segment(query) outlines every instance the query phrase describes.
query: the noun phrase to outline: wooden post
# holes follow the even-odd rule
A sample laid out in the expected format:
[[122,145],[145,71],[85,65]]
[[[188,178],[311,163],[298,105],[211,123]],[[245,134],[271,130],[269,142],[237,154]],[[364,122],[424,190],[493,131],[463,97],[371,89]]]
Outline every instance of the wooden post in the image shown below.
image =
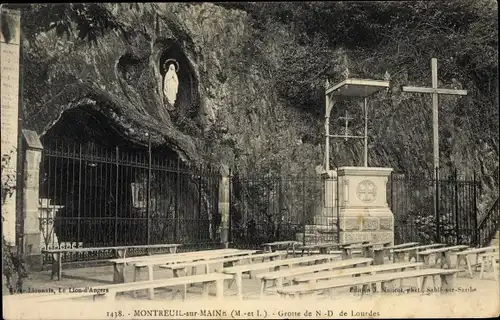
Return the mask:
[[329,167],[329,124],[330,112],[331,108],[330,107],[330,103],[328,95],[325,95],[325,169],[328,173]]
[[364,111],[365,115],[364,132],[364,167],[368,167],[368,123],[367,125],[368,118],[367,111],[368,113],[367,99],[365,96],[364,101]]
[[439,166],[439,148],[438,125],[438,118],[439,120],[438,111],[438,95],[437,90],[438,86],[437,65],[437,61],[436,57],[431,59],[432,79],[432,87],[434,90],[432,93],[432,104],[433,126],[433,147],[434,169],[437,169]]

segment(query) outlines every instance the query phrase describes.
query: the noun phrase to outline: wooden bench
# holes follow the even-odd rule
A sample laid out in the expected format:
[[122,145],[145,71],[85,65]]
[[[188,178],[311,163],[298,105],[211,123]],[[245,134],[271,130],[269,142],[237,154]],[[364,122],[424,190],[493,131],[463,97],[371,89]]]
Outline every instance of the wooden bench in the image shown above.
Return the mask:
[[353,249],[361,249],[362,255],[363,257],[367,257],[371,258],[375,255],[373,250],[375,246],[379,246],[386,247],[390,245],[391,244],[390,240],[385,242],[367,243],[353,244],[346,246],[342,247],[343,257],[344,259],[348,259],[352,258],[352,253]]
[[164,261],[158,264],[165,264],[170,260],[179,259],[175,262],[182,262],[189,261],[189,259],[183,261],[182,259],[199,256],[210,255],[222,254],[241,253],[241,250],[235,249],[218,249],[214,250],[208,250],[168,254],[149,256],[131,257],[127,258],[111,259],[107,261],[112,263],[114,271],[113,278],[114,283],[125,283],[124,275],[124,271],[125,265],[130,264],[134,265],[135,264],[146,261],[157,261],[155,260]]
[[460,270],[446,269],[425,269],[421,270],[412,270],[400,272],[384,273],[359,277],[345,278],[324,281],[313,284],[315,285],[307,284],[291,285],[277,290],[281,297],[297,297],[301,298],[305,295],[328,291],[332,296],[335,289],[356,286],[362,286],[361,294],[370,291],[364,289],[372,285],[376,285],[381,288],[382,293],[386,283],[398,280],[414,278],[423,278],[418,288],[422,294],[425,293],[425,289],[428,277],[433,277],[440,276],[441,280],[441,293],[446,292],[451,292],[454,288],[454,283],[455,275]]
[[[461,264],[461,262],[465,262],[466,270],[469,274],[470,278],[473,278],[473,274],[472,269],[475,268],[481,264],[480,255],[486,253],[491,252],[498,251],[498,246],[489,246],[491,247],[475,248],[454,253],[457,257],[456,264],[456,268],[459,269]],[[476,263],[472,264],[469,257],[471,254],[476,256],[475,262]]]
[[294,284],[309,284],[314,283],[321,280],[327,280],[335,278],[349,276],[349,275],[356,276],[360,276],[364,274],[371,274],[371,275],[387,271],[405,271],[406,269],[413,268],[419,269],[424,263],[412,262],[403,262],[401,263],[397,263],[381,265],[376,265],[363,267],[359,267],[332,271],[324,272],[320,272],[312,274],[304,275],[294,278],[292,282]]
[[54,249],[42,250],[42,254],[46,253],[51,255],[52,259],[51,272],[51,280],[53,280],[54,276],[57,275],[57,280],[60,280],[62,275],[62,262],[61,255],[64,253],[74,253],[91,252],[98,251],[113,250],[116,257],[121,258],[126,258],[127,250],[132,249],[168,249],[170,253],[175,253],[177,249],[182,244],[157,244],[155,245],[144,245],[122,246],[100,247],[78,248],[58,249]]
[[[224,293],[224,281],[233,278],[229,275],[214,273],[209,274],[197,275],[177,278],[161,279],[150,281],[144,281],[127,283],[115,284],[104,286],[94,287],[91,292],[86,288],[73,288],[74,292],[40,294],[24,297],[24,294],[10,296],[10,301],[26,301],[26,303],[55,301],[60,300],[66,300],[94,296],[103,296],[108,300],[115,300],[116,293],[143,290],[153,290],[157,288],[183,286],[191,284],[202,284],[202,294],[204,298],[208,297],[209,285],[215,283],[216,290],[216,296],[218,300],[222,300]],[[187,292],[181,292],[182,298],[185,299]],[[173,298],[175,297],[176,291],[173,291]],[[149,296],[149,299],[153,299],[154,297]]]
[[[235,263],[243,261],[248,260],[249,263],[253,263],[253,260],[258,259],[262,259],[263,263],[267,257],[270,261],[274,261],[274,259],[280,259],[285,256],[286,256],[286,252],[271,252],[269,253],[265,253],[253,255],[245,255],[211,259],[197,260],[191,262],[181,263],[177,263],[165,265],[160,265],[160,269],[161,268],[169,269],[173,271],[173,276],[178,277],[182,274],[187,277],[187,272],[188,268],[195,268],[199,266],[205,266],[205,274],[210,273],[210,265],[218,264],[231,263],[233,267]],[[187,289],[183,287],[184,291]],[[250,275],[251,279],[252,277],[251,273]],[[135,277],[133,281],[136,281]]]
[[443,247],[445,248],[428,249],[417,253],[420,261],[424,263],[425,267],[430,267],[430,256],[434,254],[436,255],[435,261],[436,265],[439,259],[440,263],[440,268],[446,268],[451,268],[451,253],[454,251],[460,251],[470,248],[465,245],[455,245],[457,246]]
[[291,268],[284,270],[263,273],[256,276],[261,280],[260,292],[260,296],[262,297],[269,281],[275,282],[277,288],[281,288],[283,285],[283,280],[286,278],[295,276],[303,274],[312,273],[320,271],[332,270],[342,268],[349,267],[366,264],[367,265],[372,263],[372,259],[368,258],[356,258],[352,259],[349,259],[318,264],[316,265],[303,267]]
[[404,259],[407,252],[408,254],[408,261],[412,261],[411,260],[413,257],[417,263],[418,259],[417,253],[424,250],[434,248],[443,247],[446,245],[444,244],[440,244],[436,243],[436,244],[423,245],[419,246],[415,246],[407,248],[396,249],[392,250],[393,256],[393,262],[395,262],[404,261]]
[[481,256],[481,263],[480,279],[484,279],[484,272],[487,266],[491,266],[493,270],[495,280],[498,280],[499,274],[498,266],[497,263],[499,263],[500,256],[498,251],[496,252],[492,252],[486,253]]
[[373,251],[374,264],[379,265],[384,263],[384,256],[387,256],[391,261],[391,256],[392,250],[395,250],[417,246],[420,244],[417,242],[408,242],[410,243],[405,243],[396,245],[379,247],[380,248],[374,248]]
[[161,268],[172,270],[175,277],[179,277],[179,271],[183,271],[184,274],[187,275],[187,268],[194,268],[200,266],[205,266],[205,273],[210,273],[209,269],[210,265],[217,264],[232,263],[234,267],[234,263],[242,261],[247,260],[251,263],[256,259],[262,259],[263,263],[267,257],[272,261],[275,259],[279,259],[287,254],[284,252],[269,252],[267,253],[258,254],[252,255],[243,255],[220,258],[211,259],[195,260],[190,262],[178,263],[172,264],[160,265],[160,269]]
[[[318,250],[319,255],[320,254],[325,254],[332,253],[330,249],[338,249],[341,245],[337,243],[319,243],[315,244],[303,245],[296,249],[301,251],[301,255],[304,256],[304,252],[307,252],[307,255],[310,255],[312,250],[313,251]],[[334,252],[336,254],[340,254],[343,252],[339,250]]]
[[[176,257],[172,256],[159,259],[150,259],[139,261],[134,263],[134,281],[140,280],[139,279],[140,270],[147,267],[148,279],[150,281],[154,280],[153,274],[153,270],[154,266],[167,265],[175,265],[179,263],[187,263],[201,261],[209,261],[222,258],[234,257],[247,258],[254,254],[258,250],[241,250],[231,249],[236,251],[230,252],[218,252],[214,253],[213,250],[207,250],[205,254],[187,255]],[[148,295],[153,296],[154,294],[151,288]],[[193,274],[196,272],[194,269]]]
[[301,244],[297,241],[276,241],[278,242],[274,242],[266,243],[262,244],[263,247],[265,252],[271,252],[277,250],[275,249],[283,248],[287,250],[287,253],[291,248],[293,256],[295,257],[295,247]]
[[237,294],[238,299],[243,299],[242,288],[242,273],[249,273],[255,271],[273,268],[278,269],[281,267],[286,266],[290,268],[295,265],[303,263],[318,263],[324,261],[330,261],[336,257],[329,255],[314,255],[310,256],[271,261],[260,263],[241,265],[225,268],[217,269],[216,272],[219,272],[233,275],[233,279],[236,284]]

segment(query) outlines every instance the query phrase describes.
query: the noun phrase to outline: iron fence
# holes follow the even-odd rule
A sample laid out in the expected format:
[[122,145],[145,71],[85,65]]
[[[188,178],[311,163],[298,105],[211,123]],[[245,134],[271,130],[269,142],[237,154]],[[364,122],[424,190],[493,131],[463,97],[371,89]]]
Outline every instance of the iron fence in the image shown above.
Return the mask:
[[478,245],[477,233],[478,227],[477,214],[477,198],[480,193],[480,183],[472,176],[461,175],[455,170],[446,172],[442,170],[436,170],[435,174],[418,176],[393,173],[391,176],[388,191],[388,201],[395,218],[395,242],[400,243],[414,241],[425,243],[436,242],[450,244]]
[[[218,207],[218,191],[220,177],[218,171],[208,167],[190,166],[178,159],[169,159],[160,153],[153,153],[150,146],[146,150],[120,147],[110,148],[91,143],[82,144],[54,139],[44,142],[40,174],[40,227],[43,238],[42,248],[103,247],[122,245],[141,245],[148,244],[181,243],[187,247],[200,246],[214,246],[220,243],[219,227],[220,219]],[[91,253],[66,255],[65,260],[89,260],[109,257],[112,250],[108,252],[99,252],[95,257]],[[145,250],[127,252],[132,255],[146,253]]]
[[[329,197],[328,192],[325,193],[325,181],[317,177],[247,176],[233,175],[231,179],[230,204],[230,225],[229,240],[235,247],[257,247],[266,242],[292,240],[310,243],[321,240],[321,236],[326,240],[334,241],[337,237],[337,211],[332,209],[325,214],[325,195]],[[333,193],[336,188],[331,188],[331,200],[332,204],[335,198]],[[330,234],[331,239],[326,239],[325,233]],[[318,232],[317,228],[319,224],[322,228]]]
[[492,239],[494,238],[495,234],[499,231],[500,213],[499,198],[497,198],[493,205],[481,219],[478,225],[478,242],[480,246],[487,246]]

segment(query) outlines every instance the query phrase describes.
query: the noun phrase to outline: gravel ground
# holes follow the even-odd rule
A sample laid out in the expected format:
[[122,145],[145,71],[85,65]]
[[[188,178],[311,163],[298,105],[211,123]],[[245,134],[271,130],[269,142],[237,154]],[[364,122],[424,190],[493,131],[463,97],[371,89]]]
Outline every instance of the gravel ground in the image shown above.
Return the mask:
[[[437,292],[429,292],[422,294],[412,291],[416,285],[416,279],[405,280],[399,288],[399,282],[394,284],[394,288],[403,289],[379,294],[361,296],[346,289],[337,291],[334,297],[319,295],[301,300],[281,300],[278,296],[271,293],[267,294],[261,299],[259,295],[259,280],[244,275],[243,285],[244,301],[237,301],[234,284],[225,293],[224,302],[216,302],[213,289],[208,300],[201,300],[201,288],[197,286],[189,287],[186,301],[182,302],[179,293],[174,298],[170,289],[156,289],[154,301],[147,299],[146,291],[140,292],[135,299],[128,293],[118,296],[114,305],[97,300],[83,299],[25,306],[26,302],[18,308],[14,303],[4,307],[4,319],[42,319],[94,319],[127,318],[146,319],[181,318],[185,319],[198,318],[338,318],[351,317],[355,318],[400,317],[464,317],[495,316],[499,314],[500,302],[499,282],[494,280],[491,272],[487,273],[485,279],[479,279],[478,271],[471,280],[462,273],[455,279],[458,292],[450,294],[441,294]],[[59,281],[51,281],[49,271],[31,273],[24,286],[25,292],[52,289],[56,292],[61,288],[94,287],[112,283],[113,271],[111,266],[94,267],[67,269],[63,270],[63,278]],[[172,277],[172,271],[155,268],[155,278],[163,278]],[[133,269],[129,267],[125,271],[126,282],[133,280]],[[154,310],[170,309],[175,308],[176,312],[160,314],[158,310],[155,317]],[[427,284],[429,289],[439,288],[439,281],[435,284],[431,282]],[[206,313],[206,310],[220,310],[219,314]]]

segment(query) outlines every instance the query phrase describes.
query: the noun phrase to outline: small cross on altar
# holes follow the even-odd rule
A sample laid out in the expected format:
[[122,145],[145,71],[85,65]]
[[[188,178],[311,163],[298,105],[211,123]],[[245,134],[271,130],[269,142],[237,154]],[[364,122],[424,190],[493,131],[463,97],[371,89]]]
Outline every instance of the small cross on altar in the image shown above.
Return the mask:
[[344,138],[346,142],[349,136],[348,127],[349,120],[352,120],[353,118],[348,116],[348,113],[346,109],[345,114],[345,116],[343,117],[339,117],[339,119],[344,120],[345,120],[345,124],[344,133],[345,137]]
[[431,61],[432,77],[432,88],[420,87],[403,86],[402,89],[403,92],[419,93],[428,93],[432,95],[432,102],[433,110],[432,108],[433,118],[433,145],[434,167],[434,172],[436,175],[436,169],[439,168],[439,154],[438,121],[438,94],[447,95],[467,95],[467,90],[446,89],[442,88],[438,88],[437,60],[438,59],[432,57]]

